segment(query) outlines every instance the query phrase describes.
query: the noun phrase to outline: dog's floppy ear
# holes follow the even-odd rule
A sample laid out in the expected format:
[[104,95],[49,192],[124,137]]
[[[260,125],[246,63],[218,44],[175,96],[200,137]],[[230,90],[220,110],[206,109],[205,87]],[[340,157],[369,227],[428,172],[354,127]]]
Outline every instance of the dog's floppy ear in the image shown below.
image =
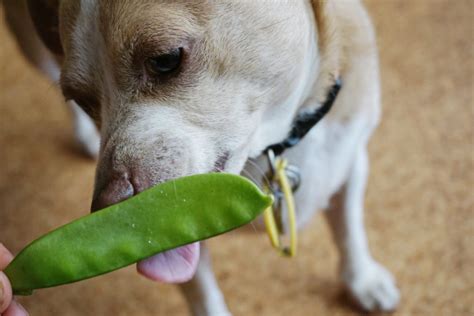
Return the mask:
[[29,12],[38,34],[41,39],[49,50],[57,55],[63,55],[63,50],[61,44],[59,30],[59,4],[60,0],[28,0],[27,3]]
[[335,10],[335,0],[313,0],[311,1],[318,30],[318,42],[320,57],[320,68],[317,83],[317,95],[319,100],[325,100],[330,89],[334,84],[336,79],[339,78],[342,61],[340,31]]

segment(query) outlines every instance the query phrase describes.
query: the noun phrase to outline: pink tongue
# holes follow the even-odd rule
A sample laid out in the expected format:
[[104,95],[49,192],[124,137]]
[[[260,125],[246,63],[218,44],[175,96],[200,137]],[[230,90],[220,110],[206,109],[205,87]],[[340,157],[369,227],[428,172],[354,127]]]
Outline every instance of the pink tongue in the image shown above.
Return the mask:
[[180,283],[188,281],[194,276],[200,256],[200,246],[198,241],[194,243],[177,248],[166,251],[141,261],[137,265],[138,272],[147,277],[153,280],[169,283]]

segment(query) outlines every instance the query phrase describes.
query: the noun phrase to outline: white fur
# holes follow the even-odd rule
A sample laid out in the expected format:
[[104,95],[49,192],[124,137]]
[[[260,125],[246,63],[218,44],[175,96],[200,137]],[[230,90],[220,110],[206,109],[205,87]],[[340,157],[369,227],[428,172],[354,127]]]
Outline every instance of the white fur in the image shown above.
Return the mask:
[[[120,92],[111,75],[112,71],[97,24],[97,1],[91,0],[83,1],[72,37],[72,45],[77,45],[76,54],[66,54],[67,70],[80,73],[82,78],[94,78],[107,97],[101,100],[103,124],[101,134],[104,140],[98,170],[98,180],[107,178],[106,173],[117,165],[125,165],[129,160],[140,161],[150,174],[156,177],[175,168],[172,157],[166,156],[160,161],[166,170],[155,168],[156,143],[174,146],[175,154],[180,154],[182,173],[206,172],[212,169],[216,157],[224,148],[233,150],[224,171],[240,173],[248,157],[255,157],[261,169],[266,170],[264,157],[257,157],[267,145],[282,140],[287,134],[295,114],[304,109],[317,107],[314,88],[321,62],[317,45],[317,27],[308,2],[291,2],[295,14],[300,14],[297,28],[287,27],[288,32],[295,32],[288,38],[301,37],[303,43],[294,46],[293,57],[298,59],[293,67],[292,78],[285,78],[293,84],[291,92],[278,98],[271,98],[281,92],[270,87],[267,94],[237,79],[215,80],[201,77],[199,90],[183,100],[177,99],[171,104],[158,101],[131,105]],[[371,257],[363,224],[363,203],[368,170],[367,143],[379,119],[379,92],[376,56],[369,62],[351,61],[351,68],[343,77],[344,86],[333,108],[335,112],[348,107],[355,102],[359,103],[348,111],[351,115],[328,115],[294,148],[287,151],[284,156],[300,168],[303,176],[302,185],[296,194],[298,227],[304,226],[316,210],[328,208],[327,214],[341,257],[341,276],[352,295],[362,307],[368,310],[392,310],[400,299],[392,275]],[[194,315],[230,315],[211,268],[208,252],[203,244],[201,261],[194,279],[181,287]],[[96,155],[98,146],[98,135],[90,120],[71,102],[75,120],[77,138],[89,154]],[[252,114],[247,114],[244,96],[251,97],[263,94],[261,107]],[[287,42],[286,34],[272,31],[269,36],[275,36],[275,41]],[[262,174],[250,168],[243,173],[253,179],[261,178]],[[113,163],[108,165],[109,160],[103,157],[113,157]],[[270,54],[266,59],[279,58]],[[217,26],[215,32],[220,34],[221,28]],[[230,50],[222,49],[221,53],[225,54]],[[227,36],[232,36],[232,27]]]

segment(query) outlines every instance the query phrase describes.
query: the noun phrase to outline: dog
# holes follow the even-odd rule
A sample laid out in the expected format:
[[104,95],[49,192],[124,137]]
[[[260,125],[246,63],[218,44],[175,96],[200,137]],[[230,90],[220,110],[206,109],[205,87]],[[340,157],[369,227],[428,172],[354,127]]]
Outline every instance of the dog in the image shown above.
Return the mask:
[[[20,47],[29,60],[59,84],[73,115],[76,139],[87,154],[98,159],[92,211],[126,199],[158,183],[181,176],[218,171],[248,175],[254,179],[263,176],[250,168],[249,160],[265,169],[265,149],[286,139],[298,117],[319,110],[336,82],[342,82],[342,86],[329,112],[295,145],[281,154],[300,169],[304,177],[296,194],[298,226],[302,227],[317,210],[325,209],[340,255],[341,278],[352,296],[364,310],[393,310],[399,302],[399,293],[392,274],[371,257],[363,224],[364,198],[368,169],[367,144],[380,119],[380,94],[377,51],[373,26],[360,0],[333,1],[329,0],[222,1],[124,0],[4,0],[7,23],[17,39]],[[193,315],[230,315],[211,268],[209,255],[204,243],[196,243],[159,254],[137,264],[138,271],[150,279],[173,283],[180,283]]]

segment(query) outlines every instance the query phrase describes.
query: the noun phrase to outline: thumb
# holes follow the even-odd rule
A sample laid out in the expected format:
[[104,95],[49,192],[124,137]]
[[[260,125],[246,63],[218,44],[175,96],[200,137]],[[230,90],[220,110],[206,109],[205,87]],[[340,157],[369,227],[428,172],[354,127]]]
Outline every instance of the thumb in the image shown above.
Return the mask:
[[4,273],[0,271],[0,314],[4,312],[10,304],[12,299],[12,291],[10,283],[8,279]]

